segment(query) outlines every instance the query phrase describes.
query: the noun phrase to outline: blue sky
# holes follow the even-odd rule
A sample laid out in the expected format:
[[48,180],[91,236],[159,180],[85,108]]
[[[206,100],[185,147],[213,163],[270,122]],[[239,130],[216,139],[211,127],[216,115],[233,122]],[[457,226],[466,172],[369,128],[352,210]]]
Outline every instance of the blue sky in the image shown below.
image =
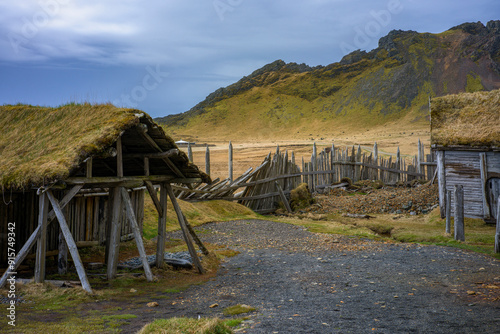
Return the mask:
[[0,104],[27,103],[37,105],[55,106],[72,101],[111,102],[121,106],[141,109],[156,117],[187,111],[219,87],[224,87],[268,63],[278,59],[316,66],[338,62],[346,53],[355,49],[370,50],[377,47],[379,39],[393,29],[411,30],[438,33],[465,22],[500,20],[500,1],[496,0],[381,0],[310,0],[306,1],[286,0],[177,0],[1,0],[0,8]]

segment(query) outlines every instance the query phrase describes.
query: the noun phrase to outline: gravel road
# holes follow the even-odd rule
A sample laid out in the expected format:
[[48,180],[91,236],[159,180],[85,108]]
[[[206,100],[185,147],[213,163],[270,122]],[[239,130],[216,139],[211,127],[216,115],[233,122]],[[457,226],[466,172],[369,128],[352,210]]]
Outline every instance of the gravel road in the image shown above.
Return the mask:
[[[246,220],[207,224],[197,228],[199,236],[204,242],[225,245],[242,253],[226,260],[216,278],[202,285],[192,287],[173,296],[179,302],[172,305],[161,298],[154,318],[184,315],[192,317],[217,316],[224,318],[223,309],[236,304],[245,304],[257,308],[237,331],[244,333],[500,333],[500,262],[489,257],[452,248],[396,243],[385,243],[342,236],[313,234],[300,227],[268,221]],[[179,238],[178,233],[170,237]],[[214,303],[219,306],[210,308]]]

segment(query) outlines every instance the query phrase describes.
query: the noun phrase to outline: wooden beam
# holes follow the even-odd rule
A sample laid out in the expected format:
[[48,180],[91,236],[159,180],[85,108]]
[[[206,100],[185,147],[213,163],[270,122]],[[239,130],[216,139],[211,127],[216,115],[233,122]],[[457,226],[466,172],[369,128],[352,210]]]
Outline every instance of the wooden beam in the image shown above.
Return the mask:
[[184,184],[198,183],[202,182],[201,178],[180,178],[170,175],[152,175],[148,176],[126,176],[121,178],[117,177],[95,177],[91,178],[79,177],[70,177],[64,180],[67,184],[74,185],[85,185],[103,188],[109,188],[121,186],[128,188],[134,188],[142,186],[144,181],[150,181],[154,183],[166,182],[173,183],[186,183]]
[[[84,184],[80,185],[76,185],[70,189],[59,203],[60,207],[63,208],[69,203],[78,192],[82,189],[83,185]],[[49,221],[53,220],[56,216],[54,210],[51,210],[48,215],[48,219]]]
[[281,199],[286,209],[289,213],[291,213],[293,212],[283,191],[283,190],[277,181],[275,181],[276,188],[277,188]]
[[207,249],[198,237],[195,232],[193,228],[190,224],[184,214],[183,216],[184,220],[189,232],[197,245],[204,255],[209,255],[209,251]]
[[228,174],[229,182],[232,183],[233,181],[233,147],[231,141],[229,141],[228,154]]
[[37,244],[35,271],[34,279],[35,283],[42,283],[45,278],[45,270],[46,250],[47,238],[48,212],[49,202],[46,195],[47,191],[39,195],[39,207],[38,226],[40,226],[40,235]]
[[183,234],[185,240],[188,247],[189,252],[192,258],[196,268],[198,269],[199,273],[203,274],[204,270],[202,266],[192,242],[189,232],[185,223],[183,214],[171,187],[170,184],[165,184],[165,186],[167,193],[170,198],[177,215],[179,223],[181,227]]
[[205,158],[205,173],[210,176],[210,151],[208,146],[206,147]]
[[116,155],[117,169],[117,177],[121,178],[122,177],[124,176],[123,171],[123,152],[121,136],[119,136],[116,142],[117,156]]
[[145,181],[145,185],[158,213],[159,217],[163,215],[163,209],[158,198],[156,194],[156,191],[150,181]]
[[72,236],[61,208],[57,200],[53,195],[50,190],[46,192],[47,196],[50,201],[55,212],[62,232],[66,241],[69,251],[71,255],[79,277],[83,289],[88,292],[92,294],[93,292],[88,281],[83,264],[80,257],[76,244]]
[[132,229],[143,266],[147,280],[147,281],[151,282],[153,280],[153,276],[147,259],[147,255],[144,246],[140,230],[137,221],[128,192],[123,188],[121,186],[120,190],[122,199],[125,206],[126,212],[127,217],[131,225]]
[[487,189],[486,190],[487,185],[488,175],[487,165],[486,154],[484,153],[479,153],[480,163],[480,172],[482,189],[483,219],[490,219],[490,208],[487,196],[488,196]]
[[145,176],[149,176],[150,174],[150,170],[149,159],[148,157],[144,157],[143,159],[144,163],[144,174]]
[[58,259],[57,263],[58,269],[58,273],[59,275],[63,275],[67,273],[67,259],[68,251],[67,244],[65,240],[64,235],[61,230],[60,230],[58,238],[59,245],[58,246]]
[[110,194],[112,201],[109,201],[109,205],[111,205],[111,216],[109,222],[109,231],[110,229],[109,238],[109,249],[107,257],[107,278],[112,279],[116,277],[117,268],[119,251],[121,223],[121,196],[119,187],[116,187],[110,190]]
[[153,194],[157,202],[157,206],[158,214],[158,236],[157,241],[156,260],[156,264],[158,268],[163,268],[164,264],[164,259],[166,236],[166,229],[167,207],[167,193],[166,186],[163,182],[160,185],[160,200],[157,199],[156,194]]
[[159,159],[168,158],[174,156],[180,155],[180,151],[177,149],[170,149],[170,150],[158,152],[159,153],[140,153],[124,154],[123,157],[128,159],[129,158],[140,158]]

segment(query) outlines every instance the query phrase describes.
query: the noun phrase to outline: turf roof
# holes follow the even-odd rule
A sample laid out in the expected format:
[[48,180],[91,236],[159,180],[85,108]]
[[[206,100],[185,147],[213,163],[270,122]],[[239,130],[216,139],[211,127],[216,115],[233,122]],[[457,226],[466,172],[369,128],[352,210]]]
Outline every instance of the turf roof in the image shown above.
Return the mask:
[[69,176],[72,170],[82,163],[85,158],[98,153],[113,144],[123,131],[138,123],[140,114],[145,114],[141,111],[132,109],[117,108],[110,104],[93,105],[87,103],[83,104],[70,104],[55,108],[26,105],[8,105],[0,106],[0,185],[4,188],[23,188],[33,185],[42,185],[50,180],[63,179]]
[[464,93],[434,98],[431,105],[431,143],[435,145],[446,146],[462,146],[481,147],[483,146],[500,148],[500,90],[486,92]]

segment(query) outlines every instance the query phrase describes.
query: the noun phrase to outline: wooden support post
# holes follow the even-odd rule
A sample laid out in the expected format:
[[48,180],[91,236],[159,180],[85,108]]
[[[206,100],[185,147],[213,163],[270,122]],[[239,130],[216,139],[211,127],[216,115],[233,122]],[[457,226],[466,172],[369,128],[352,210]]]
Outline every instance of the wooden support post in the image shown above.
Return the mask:
[[[377,142],[374,143],[373,152],[373,162],[372,160],[373,165],[378,166],[378,146]],[[379,174],[378,168],[374,168],[372,171],[372,179],[375,181],[379,179],[378,173]]]
[[193,154],[191,144],[189,141],[188,144],[187,148],[188,154],[188,158],[189,162],[193,163]]
[[144,174],[145,176],[149,176],[150,174],[149,158],[148,157],[144,157]]
[[464,204],[463,200],[464,200],[463,185],[455,185],[454,188],[454,236],[455,240],[465,241],[464,224]]
[[[0,288],[2,288],[8,279],[11,275],[11,273],[15,273],[20,264],[22,263],[41,234],[41,227],[42,226],[38,225],[21,249],[14,260],[13,266],[8,268],[3,275],[0,280]],[[77,185],[72,188],[63,198],[60,203],[60,206],[63,207],[67,205],[67,204],[74,196],[84,185]],[[48,214],[48,218],[49,222],[55,216],[54,210],[50,210],[52,211]]]
[[153,184],[149,181],[145,181],[144,183],[153,202],[158,213],[159,217],[163,215],[163,209],[158,198],[156,194],[156,190],[154,189]]
[[72,236],[61,208],[58,202],[55,198],[49,189],[46,193],[51,203],[57,218],[59,222],[60,227],[65,239],[79,277],[83,289],[89,293],[93,293],[87,278],[84,267],[82,262],[75,242]]
[[198,269],[199,273],[203,274],[204,270],[202,266],[192,242],[189,232],[185,223],[183,214],[179,206],[176,198],[170,185],[171,184],[165,184],[165,186],[167,193],[170,198],[177,215],[183,234],[185,240],[188,247],[189,252],[193,260],[195,267]]
[[116,158],[117,166],[117,175],[118,177],[122,177],[124,176],[123,171],[123,156],[122,143],[121,136],[117,138],[116,144],[117,154]]
[[39,207],[38,226],[40,226],[40,235],[37,244],[36,258],[35,269],[35,274],[34,279],[35,283],[40,283],[44,282],[45,276],[45,268],[47,235],[48,215],[48,211],[49,203],[45,191],[39,195]]
[[[495,244],[495,253],[500,253],[500,197],[498,198],[497,209],[496,225]],[[1,283],[0,286],[1,288]]]
[[[399,170],[401,169],[401,158],[400,149],[398,145],[396,156],[396,169]],[[401,181],[401,173],[398,172],[396,176],[396,179],[398,182]]]
[[125,207],[126,211],[127,218],[132,228],[133,233],[143,266],[147,280],[150,282],[154,279],[149,265],[140,230],[135,215],[129,195],[126,189],[120,186],[121,197]]
[[[490,219],[490,208],[487,197],[488,195],[486,188],[488,176],[487,163],[486,158],[486,154],[484,153],[479,153],[480,163],[480,170],[482,190],[482,199],[483,215],[483,219]],[[494,205],[494,203],[491,204]]]
[[[355,168],[355,176],[353,182],[356,182],[360,180],[361,178],[361,167],[360,165],[356,165]],[[355,162],[361,162],[361,148],[359,144],[358,145],[358,146],[356,154]]]
[[206,147],[205,160],[205,173],[210,176],[210,151],[208,146]]
[[[164,264],[165,245],[166,239],[166,230],[167,208],[167,192],[165,183],[161,183],[160,188],[160,198],[157,209],[158,211],[158,234],[157,241],[156,260],[156,264],[157,268],[163,268]],[[156,194],[154,197],[156,198]]]
[[287,199],[283,191],[283,190],[277,181],[275,181],[276,188],[277,188],[281,199],[286,209],[289,213],[291,213],[293,212]]
[[228,173],[229,183],[232,183],[233,181],[233,147],[231,141],[229,142],[228,155]]
[[445,233],[451,234],[451,203],[452,191],[447,191],[446,194],[446,220]]
[[[423,157],[422,152],[422,144],[419,138],[418,140],[417,151],[417,155],[416,172],[419,173],[423,173],[423,165],[420,163],[424,162],[422,161]],[[417,177],[417,179],[419,178],[421,177]]]
[[209,251],[207,249],[196,234],[193,228],[188,221],[185,216],[184,214],[183,216],[184,220],[189,232],[191,235],[194,241],[198,246],[204,255],[209,255]]
[[110,189],[110,200],[109,202],[111,214],[108,221],[109,227],[109,236],[107,244],[108,248],[107,257],[107,278],[112,279],[116,277],[117,268],[119,251],[120,240],[121,220],[121,211],[122,213],[121,202],[120,187],[117,187]]
[[445,167],[445,155],[444,151],[436,151],[437,163],[438,186],[439,194],[439,203],[441,218],[445,218],[445,212],[446,190]]

